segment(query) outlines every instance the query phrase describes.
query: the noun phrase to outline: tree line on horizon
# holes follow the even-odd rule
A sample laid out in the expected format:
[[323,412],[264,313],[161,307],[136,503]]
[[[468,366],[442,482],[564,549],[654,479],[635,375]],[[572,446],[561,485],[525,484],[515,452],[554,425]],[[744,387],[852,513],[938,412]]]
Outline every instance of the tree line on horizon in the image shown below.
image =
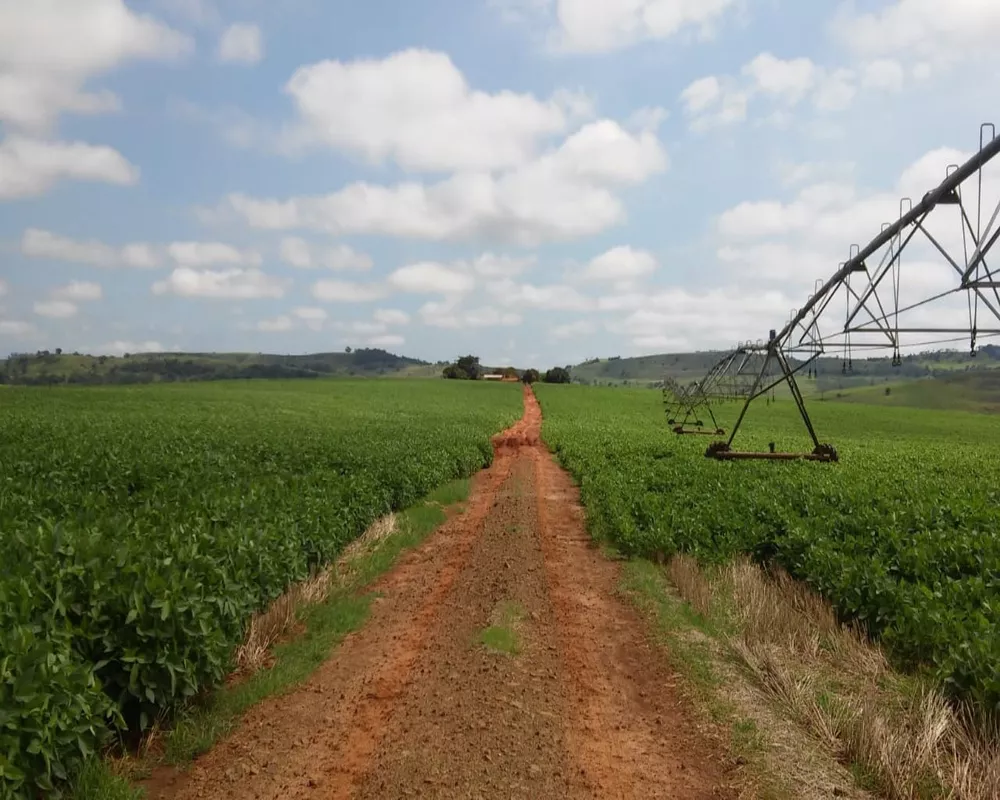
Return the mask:
[[[524,383],[529,384],[540,381],[547,383],[571,383],[570,367],[555,367],[548,370],[543,375],[536,369],[532,368],[520,371],[512,367],[506,367],[499,371],[505,377],[511,378],[516,377]],[[472,354],[460,357],[443,369],[442,375],[445,379],[462,380],[482,380],[487,373],[487,369],[481,365],[479,357]]]

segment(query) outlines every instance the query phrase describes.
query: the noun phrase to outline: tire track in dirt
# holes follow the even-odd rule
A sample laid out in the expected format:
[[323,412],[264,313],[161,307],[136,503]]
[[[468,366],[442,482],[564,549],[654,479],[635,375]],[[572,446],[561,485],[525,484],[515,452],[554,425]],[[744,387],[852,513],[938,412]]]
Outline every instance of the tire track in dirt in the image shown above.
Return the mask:
[[[562,723],[566,709],[552,613],[537,526],[532,460],[518,456],[476,541],[471,558],[442,609],[440,625],[421,658],[416,680],[397,710],[394,734],[383,742],[357,795],[365,800],[393,800],[416,794],[429,797],[559,797],[567,795],[569,776]],[[505,617],[517,620],[504,626],[515,633],[519,650],[516,655],[488,649],[477,641],[483,630]]]
[[[540,442],[541,412],[533,393],[525,387],[525,415],[516,426],[494,439],[495,461],[475,478],[465,514],[451,519],[377,584],[383,595],[363,629],[348,637],[306,684],[284,696],[268,699],[248,713],[238,730],[171,782],[156,782],[152,798],[395,798],[408,797],[731,798],[722,752],[700,732],[674,689],[674,679],[648,641],[643,622],[616,593],[620,569],[590,545],[575,485]],[[483,629],[514,608],[520,651],[514,656],[485,649],[477,640]]]
[[577,766],[577,782],[590,796],[602,798],[721,798],[738,796],[727,759],[699,727],[676,689],[676,679],[649,640],[645,625],[632,608],[617,596],[621,568],[600,553],[586,532],[584,514],[574,482],[543,446],[532,450],[535,465],[541,540],[568,694],[567,745]]

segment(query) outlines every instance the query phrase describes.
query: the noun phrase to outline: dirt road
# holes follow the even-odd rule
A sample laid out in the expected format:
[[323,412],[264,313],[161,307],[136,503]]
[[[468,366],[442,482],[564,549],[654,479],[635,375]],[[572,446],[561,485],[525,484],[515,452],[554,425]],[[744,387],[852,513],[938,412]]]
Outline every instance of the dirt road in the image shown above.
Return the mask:
[[495,439],[495,463],[475,477],[465,513],[451,519],[377,584],[380,597],[364,629],[348,637],[306,684],[289,695],[266,701],[249,712],[239,729],[172,782],[155,788],[153,798],[462,798],[734,798],[723,756],[699,731],[674,688],[674,678],[648,642],[642,621],[615,594],[619,569],[590,545],[575,487],[540,442],[541,413],[533,394],[526,388],[524,419]]

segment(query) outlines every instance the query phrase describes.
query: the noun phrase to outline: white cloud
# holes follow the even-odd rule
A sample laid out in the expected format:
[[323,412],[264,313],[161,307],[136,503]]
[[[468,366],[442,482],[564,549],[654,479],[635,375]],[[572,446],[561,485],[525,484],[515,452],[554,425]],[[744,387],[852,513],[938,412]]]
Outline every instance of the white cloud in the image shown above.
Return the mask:
[[680,98],[692,130],[701,131],[742,122],[747,119],[749,103],[764,99],[776,107],[767,119],[773,124],[782,124],[788,120],[790,110],[808,101],[817,112],[827,113],[841,111],[849,107],[861,89],[870,92],[900,91],[905,75],[900,63],[890,59],[877,59],[863,64],[859,72],[853,68],[841,67],[831,68],[822,66],[805,57],[782,59],[765,50],[743,66],[738,76],[708,76],[695,81],[682,91]]
[[262,257],[258,252],[251,250],[242,251],[230,245],[217,242],[174,242],[168,246],[167,251],[170,257],[180,266],[194,268],[202,268],[219,264],[256,267],[262,265]]
[[488,252],[480,255],[473,260],[471,267],[476,274],[489,278],[513,277],[524,272],[536,263],[537,259],[533,256],[515,257]]
[[617,246],[594,258],[587,264],[582,273],[582,277],[586,280],[595,281],[629,281],[651,275],[656,269],[658,265],[655,257],[647,251],[634,249],[630,246]]
[[840,181],[852,178],[855,170],[855,164],[848,162],[802,162],[796,163],[784,161],[777,166],[779,176],[783,184],[787,186],[794,186],[809,182],[817,182],[831,179]]
[[297,307],[292,310],[293,316],[311,330],[316,331],[322,330],[328,316],[324,309],[316,307]]
[[[719,216],[717,229],[721,242],[716,255],[737,286],[751,292],[770,282],[789,295],[786,307],[774,316],[769,327],[778,326],[815,291],[817,281],[826,281],[851,254],[850,243],[865,244],[900,214],[900,197],[920,198],[944,179],[948,165],[965,162],[969,155],[946,147],[928,152],[903,170],[895,185],[879,191],[861,190],[849,179],[813,183],[802,187],[791,201],[767,200],[741,203]],[[898,290],[901,309],[957,287],[959,278],[953,268],[919,232],[904,253]],[[959,293],[900,315],[901,327],[967,325],[966,299]],[[945,204],[921,224],[960,264],[965,257],[958,210]],[[819,325],[828,336],[842,327],[848,294],[842,288]],[[983,181],[984,211],[991,212],[1000,193],[1000,174],[988,168]],[[894,309],[892,277],[883,282],[878,290],[884,313]],[[966,210],[973,220],[977,217],[977,192],[964,194]],[[875,273],[887,252],[885,248],[868,259],[869,270]],[[869,283],[866,274],[852,277],[855,292]],[[903,348],[917,342],[903,334]],[[874,340],[857,334],[854,343]],[[868,320],[867,312],[861,311],[860,323]]]
[[575,52],[605,52],[621,48],[646,40],[666,40],[690,29],[703,38],[710,37],[726,12],[738,6],[736,0],[555,0],[555,11],[558,27],[552,36],[552,45],[559,50]]
[[404,345],[406,340],[402,335],[394,334],[384,334],[371,337],[366,343],[373,347],[379,348],[398,347]]
[[407,325],[410,321],[410,315],[402,310],[394,309],[377,309],[374,313],[373,317],[378,323],[390,326],[399,325]]
[[716,76],[709,76],[694,81],[682,91],[680,98],[692,130],[700,131],[741,122],[746,119],[749,95],[747,91],[738,87],[733,79],[727,78],[724,85]]
[[41,195],[61,179],[106,183],[122,186],[135,185],[139,179],[139,170],[114,149],[106,146],[96,146],[80,142],[66,142],[31,139],[20,136],[9,136],[0,142],[0,200]]
[[73,281],[65,286],[59,287],[53,291],[52,296],[55,299],[76,302],[84,302],[100,300],[103,296],[103,291],[101,285],[93,282],[77,281]]
[[42,301],[34,303],[34,312],[38,315],[51,318],[68,318],[74,316],[78,311],[78,307],[72,302],[64,300],[53,300],[49,301]]
[[525,245],[572,239],[594,234],[625,220],[625,207],[614,190],[641,183],[669,166],[666,154],[652,130],[631,135],[614,121],[602,120],[587,124],[564,141],[562,145],[531,162],[496,176],[483,173],[460,173],[436,184],[404,183],[389,187],[358,182],[326,196],[293,197],[284,201],[252,198],[241,194],[230,194],[223,208],[255,227],[276,230],[303,228],[324,231],[333,235],[354,234],[386,235],[439,241],[481,238],[516,242]]
[[263,35],[258,25],[249,23],[233,23],[221,35],[217,51],[217,58],[224,63],[257,64],[263,57]]
[[296,307],[292,312],[295,317],[301,320],[309,322],[320,322],[326,320],[328,315],[325,309],[314,307]]
[[832,22],[832,32],[844,46],[864,57],[886,56],[909,61],[922,60],[945,65],[980,56],[992,56],[995,51],[995,42],[1000,33],[1000,5],[992,0],[954,0],[945,7],[937,0],[896,0],[883,4],[877,11],[857,12],[852,4],[844,4]]
[[171,294],[183,297],[199,297],[217,299],[242,299],[279,298],[284,295],[287,287],[287,281],[270,276],[257,269],[232,268],[221,270],[199,270],[188,267],[179,267],[174,269],[168,278],[153,284],[153,292],[158,295]]
[[387,282],[396,289],[411,293],[440,294],[463,294],[471,291],[475,283],[473,276],[457,269],[433,262],[422,262],[405,266],[396,270],[388,276]]
[[[815,183],[802,188],[793,200],[787,203],[771,200],[742,202],[722,213],[717,220],[718,232],[728,240],[758,240],[795,234],[816,241],[838,245],[844,250],[850,242],[866,242],[878,233],[881,223],[898,219],[900,197],[918,198],[945,179],[948,164],[962,164],[969,155],[950,148],[940,148],[927,153],[905,169],[894,187],[887,191],[861,194],[852,183],[841,180]],[[956,220],[955,232],[960,234],[960,226]],[[967,205],[976,199],[966,198]]]
[[315,299],[325,302],[361,303],[374,301],[385,296],[387,292],[383,285],[368,283],[361,283],[337,280],[320,280],[311,286],[311,294]]
[[515,167],[535,157],[540,138],[563,132],[570,116],[559,97],[546,101],[508,91],[492,94],[472,89],[446,53],[409,49],[378,60],[370,59],[345,63],[330,60],[299,67],[286,86],[298,110],[300,122],[292,140],[302,143],[321,143],[355,154],[377,164],[390,159],[410,171],[492,170]]
[[722,96],[722,89],[719,79],[715,76],[707,76],[691,82],[681,93],[680,99],[688,114],[698,114],[707,110],[717,102]]
[[148,15],[135,13],[121,0],[33,0],[26,2],[8,0],[0,4],[0,121],[19,129],[41,132],[51,128],[60,112],[99,113],[117,108],[117,99],[108,92],[87,93],[83,88],[87,82],[130,59],[174,59],[189,53],[193,47],[192,40]]
[[626,122],[626,128],[633,131],[657,131],[665,120],[669,118],[670,112],[665,108],[658,106],[649,106],[640,108],[630,114]]
[[[161,248],[148,243],[132,243],[121,246],[114,246],[95,240],[75,240],[43,229],[29,228],[22,234],[21,253],[31,257],[89,264],[94,266],[113,267],[154,268],[161,264]],[[259,267],[262,263],[262,257],[258,252],[251,250],[240,250],[230,245],[217,242],[174,242],[166,247],[166,253],[179,266],[197,269],[218,265],[227,265],[243,267]]]
[[779,291],[744,290],[739,287],[728,287],[699,293],[678,287],[671,287],[651,294],[644,298],[642,307],[606,325],[609,331],[627,337],[633,346],[645,352],[680,352],[712,347],[729,348],[741,340],[760,338],[786,314],[791,300]]
[[779,241],[775,242],[726,244],[717,249],[716,256],[732,277],[743,283],[756,283],[774,281],[789,285],[804,287],[811,286],[814,280],[832,271],[836,261],[836,248],[832,246],[811,247]]
[[814,106],[821,111],[838,111],[848,108],[855,96],[857,91],[855,86],[856,76],[852,70],[842,68],[833,71],[823,77],[814,96]]
[[899,91],[903,86],[905,79],[905,71],[900,63],[892,59],[883,58],[870,61],[863,66],[861,82],[864,87],[888,91]]
[[16,320],[0,320],[0,336],[18,337],[17,338],[31,335],[36,331],[35,326],[27,322]]
[[426,326],[453,329],[499,327],[511,327],[519,325],[523,319],[518,312],[501,310],[491,306],[487,306],[473,309],[460,309],[458,302],[454,301],[430,302],[423,305],[419,312],[421,320]]
[[596,300],[582,294],[574,287],[559,284],[539,286],[531,284],[520,284],[510,280],[502,280],[489,283],[486,288],[499,304],[517,308],[526,307],[547,310],[590,310],[596,307]]
[[96,240],[81,241],[62,236],[42,229],[30,228],[24,231],[21,241],[21,252],[26,256],[53,260],[88,264],[93,266],[110,267],[154,268],[159,264],[159,257],[154,247],[144,243],[134,243],[122,246],[112,246]]
[[286,332],[292,330],[294,326],[293,320],[289,317],[285,315],[280,315],[276,317],[262,320],[257,323],[257,330],[264,332]]
[[139,341],[117,340],[102,345],[92,350],[92,355],[122,356],[127,353],[131,354],[148,353],[159,353],[177,351],[176,347],[167,349],[159,341]]
[[808,58],[781,59],[768,52],[763,52],[742,67],[742,73],[750,79],[754,87],[765,94],[771,95],[791,104],[797,103],[805,96],[817,81],[818,67]]
[[340,244],[327,249],[321,256],[322,263],[330,269],[340,271],[366,271],[372,268],[374,262],[369,255],[355,251],[351,246]]
[[324,309],[315,307],[296,307],[288,314],[282,314],[275,317],[260,320],[256,326],[257,330],[265,332],[286,332],[294,330],[301,325],[314,331],[322,330],[328,317],[327,313]]
[[280,255],[282,260],[292,266],[299,268],[311,268],[314,264],[310,246],[306,241],[298,237],[286,237],[282,239],[280,246]]
[[141,243],[135,243],[126,245],[121,248],[121,263],[128,266],[139,268],[154,268],[158,266],[160,262],[160,256],[157,251],[152,245]]
[[303,239],[298,237],[287,237],[282,240],[280,248],[282,260],[293,266],[305,269],[323,266],[336,271],[366,271],[371,269],[374,263],[370,256],[356,251],[348,245],[340,244],[331,247],[321,248],[314,251],[313,247]]
[[357,321],[339,322],[333,324],[334,328],[345,331],[353,335],[364,336],[369,336],[386,332],[386,327],[384,324],[368,321],[361,320]]
[[675,352],[691,349],[689,344],[690,339],[683,337],[673,337],[658,335],[650,336],[637,336],[632,339],[632,345],[641,353],[652,353]]
[[579,320],[574,322],[558,325],[552,328],[550,332],[551,336],[555,339],[572,339],[589,335],[595,332],[597,329],[596,325],[590,320]]
[[648,292],[641,292],[628,290],[606,294],[597,298],[596,308],[602,311],[621,311],[638,309],[642,307],[648,298]]

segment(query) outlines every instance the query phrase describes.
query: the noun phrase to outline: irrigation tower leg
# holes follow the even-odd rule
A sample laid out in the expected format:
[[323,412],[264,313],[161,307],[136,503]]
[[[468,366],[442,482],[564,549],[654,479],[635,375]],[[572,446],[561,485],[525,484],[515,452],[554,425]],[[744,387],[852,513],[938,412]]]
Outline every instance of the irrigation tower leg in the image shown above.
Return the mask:
[[785,379],[788,384],[800,414],[816,449],[820,449],[820,443],[814,429],[806,408],[804,399],[794,377],[794,372],[789,365],[783,352],[779,348],[775,348],[775,354],[784,374]]
[[726,445],[727,450],[730,448],[752,401],[758,396],[758,390],[763,381],[768,369],[774,351],[769,346],[767,355],[750,391],[745,401],[742,409],[737,421],[734,425]]

